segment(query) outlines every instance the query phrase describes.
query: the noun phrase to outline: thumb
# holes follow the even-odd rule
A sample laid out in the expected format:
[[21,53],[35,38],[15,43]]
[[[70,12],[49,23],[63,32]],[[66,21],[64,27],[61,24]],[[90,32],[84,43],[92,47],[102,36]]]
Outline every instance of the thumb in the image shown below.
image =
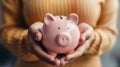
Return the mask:
[[40,41],[42,39],[42,35],[41,32],[37,32],[35,35],[35,39],[36,41]]

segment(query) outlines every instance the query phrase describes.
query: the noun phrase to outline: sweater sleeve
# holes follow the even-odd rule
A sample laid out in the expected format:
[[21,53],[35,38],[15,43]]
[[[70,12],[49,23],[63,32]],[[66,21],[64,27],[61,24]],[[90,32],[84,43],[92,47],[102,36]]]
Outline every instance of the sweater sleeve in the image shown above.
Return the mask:
[[18,59],[24,60],[26,61],[30,61],[37,60],[36,56],[35,56],[31,53],[30,53],[27,41],[27,25],[25,23],[22,14],[23,16],[22,11],[22,5],[21,0],[2,0],[2,8],[3,6],[2,10],[3,14],[2,12],[3,16],[2,14],[3,18],[3,23],[0,28],[0,36],[5,46],[14,54],[18,57]]
[[116,0],[105,0],[104,4],[103,2],[101,9],[102,7],[101,14],[101,15],[96,27],[95,26],[94,32],[90,39],[90,46],[87,51],[86,54],[95,55],[100,55],[107,51],[112,47],[115,42],[118,32],[117,33],[117,28],[116,23],[117,25],[116,21],[117,23],[116,18],[117,20],[118,5],[118,1]]

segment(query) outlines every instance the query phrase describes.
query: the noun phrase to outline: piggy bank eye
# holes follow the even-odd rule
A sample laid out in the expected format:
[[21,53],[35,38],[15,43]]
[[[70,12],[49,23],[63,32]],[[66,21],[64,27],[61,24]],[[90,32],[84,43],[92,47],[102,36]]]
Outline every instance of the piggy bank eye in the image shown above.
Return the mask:
[[67,29],[70,29],[70,27],[67,27]]
[[67,26],[66,28],[69,33],[71,30],[70,26]]
[[60,27],[57,28],[60,29]]
[[70,32],[75,28],[75,25],[71,23],[68,23],[66,27],[67,31]]

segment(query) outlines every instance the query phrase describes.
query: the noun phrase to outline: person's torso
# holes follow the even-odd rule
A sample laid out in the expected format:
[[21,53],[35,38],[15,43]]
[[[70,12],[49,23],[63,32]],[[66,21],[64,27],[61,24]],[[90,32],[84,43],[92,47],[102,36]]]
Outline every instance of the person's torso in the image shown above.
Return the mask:
[[23,11],[25,19],[27,24],[30,25],[35,22],[39,21],[43,22],[43,18],[46,13],[52,13],[54,15],[64,15],[66,16],[70,14],[70,13],[74,13],[78,14],[79,18],[79,23],[84,22],[86,22],[91,25],[95,27],[97,23],[97,22],[99,19],[101,11],[101,2],[104,0],[23,0]]
[[[99,21],[101,10],[101,2],[104,0],[22,0],[23,2],[23,12],[26,23],[27,25],[28,23],[28,26],[35,22],[39,21],[43,22],[43,18],[46,13],[52,13],[54,15],[64,15],[66,16],[70,14],[70,13],[74,13],[78,14],[79,18],[79,23],[86,22],[94,27],[96,26],[98,19]],[[64,67],[80,67],[78,66],[85,67],[89,67],[87,66],[94,67],[100,67],[99,57],[98,56],[96,57],[90,57],[86,56],[88,57],[82,57],[77,61],[69,64]],[[35,67],[36,64],[36,66],[49,67],[55,67],[50,65],[49,65],[40,61],[41,62],[37,61],[39,62],[36,61],[36,63],[31,63],[31,64],[24,62],[17,63],[18,66],[16,67]],[[94,63],[98,63],[96,64],[94,66]],[[75,65],[77,66],[74,66]]]

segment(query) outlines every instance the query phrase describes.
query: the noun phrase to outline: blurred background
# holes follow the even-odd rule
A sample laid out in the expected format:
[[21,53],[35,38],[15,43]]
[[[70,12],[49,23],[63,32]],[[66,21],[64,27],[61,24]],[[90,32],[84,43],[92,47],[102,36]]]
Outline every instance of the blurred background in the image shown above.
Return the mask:
[[[120,35],[119,35],[116,42],[114,47],[112,48],[114,49],[112,49],[108,52],[101,56],[102,66],[103,67],[120,67]],[[16,61],[16,57],[9,52],[2,44],[0,40],[0,67],[14,67],[15,61]],[[118,22],[117,26],[118,24],[119,33],[120,31],[120,7],[119,7]],[[1,10],[1,0],[0,1],[0,25],[2,22],[2,20],[1,13],[2,15]],[[120,0],[119,0],[119,4],[120,2]]]

